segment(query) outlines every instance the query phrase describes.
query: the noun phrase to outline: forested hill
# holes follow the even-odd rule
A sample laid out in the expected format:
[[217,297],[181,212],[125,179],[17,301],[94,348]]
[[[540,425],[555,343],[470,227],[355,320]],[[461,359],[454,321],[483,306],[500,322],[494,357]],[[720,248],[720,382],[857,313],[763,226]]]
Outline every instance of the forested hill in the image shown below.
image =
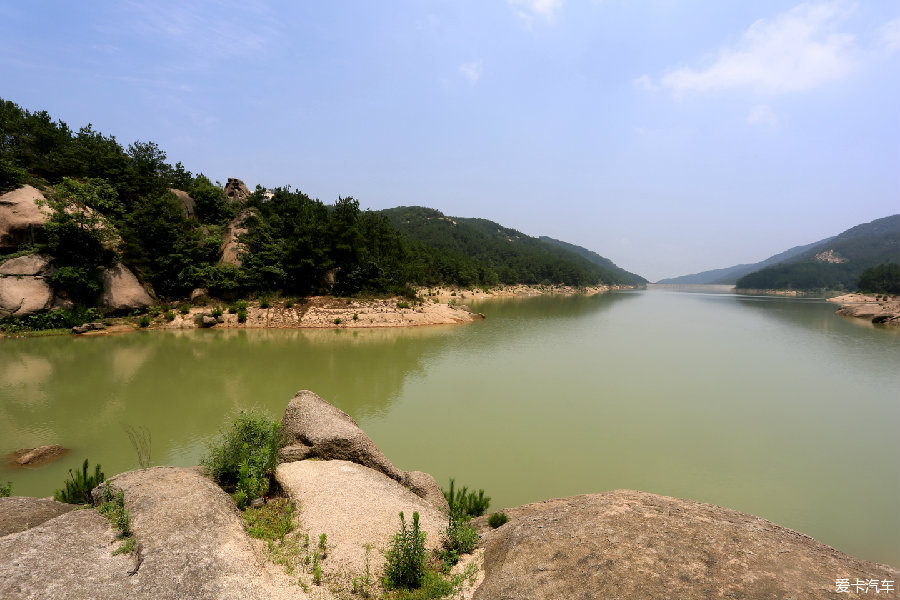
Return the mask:
[[[488,283],[514,283],[537,284],[562,283],[576,286],[600,284],[623,285],[641,284],[643,280],[612,265],[613,269],[603,266],[558,245],[550,244],[486,219],[449,217],[437,210],[423,207],[405,206],[381,211],[407,239],[420,244],[429,262],[447,277],[469,278],[476,273]],[[444,256],[434,256],[430,248],[443,251]]]
[[800,246],[795,247],[777,254],[757,263],[741,264],[730,267],[706,271],[698,273],[660,280],[656,283],[665,284],[723,284],[734,285],[740,277],[769,266],[777,264],[798,256],[811,249],[826,243],[833,239],[833,236],[823,240]]
[[632,285],[643,285],[649,282],[639,275],[629,272],[619,267],[610,260],[592,251],[580,246],[546,236],[540,236],[540,240],[550,245],[557,246],[570,251],[585,258],[591,262],[612,273],[617,274],[625,280],[630,281]]
[[888,263],[896,263],[900,254],[900,213],[856,226],[805,251],[787,260],[741,277],[736,283],[736,287],[744,289],[849,290],[856,289],[860,276],[868,268]]

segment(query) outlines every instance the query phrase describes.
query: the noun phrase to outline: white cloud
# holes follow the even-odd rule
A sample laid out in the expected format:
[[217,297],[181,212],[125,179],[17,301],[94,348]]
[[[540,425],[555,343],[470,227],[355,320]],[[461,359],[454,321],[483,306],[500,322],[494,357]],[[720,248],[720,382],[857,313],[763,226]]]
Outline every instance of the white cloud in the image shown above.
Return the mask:
[[706,68],[683,67],[671,70],[660,79],[660,85],[669,89],[677,96],[692,92],[709,92],[733,89],[748,89],[765,94],[781,94],[809,90],[828,82],[842,78],[853,69],[855,61],[854,36],[837,31],[837,27],[846,19],[849,11],[842,2],[830,2],[802,4],[771,19],[760,19],[749,27],[735,46],[721,49]]
[[466,79],[470,86],[474,86],[480,79],[483,73],[483,65],[481,60],[460,65],[459,70],[460,74]]
[[773,127],[778,125],[778,118],[770,106],[766,104],[758,104],[751,107],[746,121],[751,125]]
[[880,28],[880,40],[882,47],[891,52],[900,50],[900,18],[889,21]]
[[536,19],[540,19],[546,22],[554,22],[557,13],[562,9],[563,0],[507,0],[508,5],[512,8],[516,15],[530,28]]
[[632,82],[635,86],[647,91],[653,91],[657,90],[659,86],[653,82],[651,78],[646,74],[644,74],[639,77],[634,79]]

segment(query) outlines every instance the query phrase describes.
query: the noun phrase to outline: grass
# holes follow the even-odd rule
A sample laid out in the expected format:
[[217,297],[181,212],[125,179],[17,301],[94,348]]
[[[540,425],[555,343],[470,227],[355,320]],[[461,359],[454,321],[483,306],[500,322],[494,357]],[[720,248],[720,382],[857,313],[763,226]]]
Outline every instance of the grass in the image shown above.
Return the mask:
[[294,512],[294,506],[289,498],[275,498],[259,507],[251,507],[246,509],[243,514],[244,523],[248,534],[252,537],[263,540],[284,542],[285,536],[295,529],[293,518]]
[[133,552],[135,544],[130,514],[124,503],[124,492],[120,490],[114,494],[111,484],[107,481],[102,489],[103,501],[97,509],[99,513],[107,517],[112,527],[117,530],[123,543],[112,553],[113,555],[126,554]]
[[8,481],[6,484],[0,483],[0,497],[10,497],[12,493],[12,482]]
[[95,465],[95,469],[93,474],[88,473],[89,464],[88,459],[85,459],[80,472],[69,469],[69,478],[65,483],[65,487],[61,490],[57,490],[54,495],[54,499],[60,502],[72,504],[89,504],[92,502],[91,495],[91,490],[105,480],[105,476],[101,469],[100,464]]
[[410,307],[409,303],[405,301],[400,301],[402,302],[397,302],[397,307],[401,309],[405,309]]
[[151,317],[148,315],[144,315],[139,318],[139,319],[138,323],[141,328],[148,328],[151,322]]
[[170,310],[165,313],[165,319],[170,322],[174,320],[176,316],[174,312]]
[[184,314],[188,314],[190,311],[190,305],[185,303],[186,304],[182,304],[179,308],[179,312],[184,315]]

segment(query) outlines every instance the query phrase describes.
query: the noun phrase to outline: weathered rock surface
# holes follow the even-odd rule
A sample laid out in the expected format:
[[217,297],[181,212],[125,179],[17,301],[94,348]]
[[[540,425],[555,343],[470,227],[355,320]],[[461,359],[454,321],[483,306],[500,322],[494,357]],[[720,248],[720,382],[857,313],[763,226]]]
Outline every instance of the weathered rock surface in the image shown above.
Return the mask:
[[30,255],[22,256],[8,260],[0,264],[0,275],[21,275],[34,276],[46,274],[50,271],[50,257],[38,254],[32,254]]
[[362,576],[365,571],[365,544],[371,544],[370,567],[372,573],[381,573],[384,564],[383,551],[389,547],[393,535],[400,527],[399,512],[403,511],[408,524],[411,525],[414,511],[419,513],[421,530],[426,532],[426,548],[433,549],[439,547],[441,530],[447,526],[447,517],[428,501],[416,495],[399,483],[379,472],[355,463],[339,460],[307,460],[277,465],[276,476],[278,482],[300,506],[299,521],[314,541],[323,533],[327,534],[328,556],[321,564],[330,581],[349,589],[352,578]]
[[229,202],[234,203],[243,204],[249,197],[251,193],[247,186],[242,180],[235,178],[228,178],[226,185],[224,187],[224,194]]
[[200,326],[203,328],[209,328],[215,326],[218,322],[216,318],[210,315],[202,315],[200,321]]
[[219,263],[239,267],[242,265],[239,255],[245,251],[245,246],[239,242],[240,236],[246,234],[248,230],[244,223],[251,213],[248,209],[240,212],[226,227],[222,237],[222,245],[220,249],[220,256]]
[[185,191],[173,188],[168,190],[175,195],[181,203],[184,214],[187,217],[193,217],[195,214],[195,200]]
[[61,458],[68,450],[62,446],[57,444],[45,445],[33,448],[22,449],[18,450],[13,453],[15,463],[21,466],[28,466],[40,464]]
[[35,231],[41,229],[50,217],[50,209],[45,205],[39,205],[37,201],[44,200],[44,195],[30,184],[0,196],[0,250],[13,250],[23,245],[33,243]]
[[328,460],[344,460],[360,464],[380,472],[399,482],[404,482],[405,474],[395,467],[349,415],[327,402],[311,391],[302,390],[293,397],[286,408],[281,424],[282,434],[289,444],[279,457],[283,462],[291,457],[318,458]]
[[207,288],[196,288],[191,291],[189,298],[191,303],[199,303],[208,300],[209,292]]
[[430,502],[441,511],[445,513],[449,513],[449,505],[439,485],[432,475],[419,471],[407,471],[405,474],[404,484],[414,493],[420,497]]
[[53,300],[53,293],[47,281],[39,277],[12,275],[0,277],[0,318],[11,316],[26,316],[50,307]]
[[35,527],[49,520],[76,509],[75,505],[61,503],[49,498],[15,497],[0,498],[0,537],[19,532]]
[[152,297],[130,270],[120,263],[118,263],[112,267],[104,270],[103,277],[104,289],[101,302],[103,307],[114,311],[133,310],[147,307],[153,303]]
[[101,322],[92,322],[90,323],[86,323],[80,326],[76,326],[72,327],[72,334],[83,334],[95,331],[101,331],[106,329],[106,325]]
[[850,557],[807,536],[750,515],[708,504],[631,491],[621,490],[602,494],[584,495],[541,502],[506,510],[510,522],[484,536],[485,579],[475,592],[474,600],[517,599],[589,599],[602,598],[641,599],[677,599],[738,598],[768,600],[774,598],[836,598],[835,578],[894,580],[900,578],[896,569]]
[[885,300],[877,299],[876,296],[854,293],[827,299],[830,301],[840,303],[842,307],[836,311],[838,315],[857,318],[869,321],[874,324],[892,327],[900,327],[900,301],[895,297]]

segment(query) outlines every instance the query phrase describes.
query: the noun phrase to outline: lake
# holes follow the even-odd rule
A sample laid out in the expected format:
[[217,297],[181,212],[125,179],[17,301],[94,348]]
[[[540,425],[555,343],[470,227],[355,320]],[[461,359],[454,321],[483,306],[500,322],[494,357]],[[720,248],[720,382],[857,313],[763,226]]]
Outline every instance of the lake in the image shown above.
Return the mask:
[[151,432],[153,464],[195,465],[208,442],[240,409],[257,408],[279,417],[295,391],[308,388],[352,415],[398,467],[431,472],[445,488],[451,476],[460,484],[485,489],[495,509],[553,497],[626,488],[714,503],[767,518],[859,557],[900,567],[900,334],[834,315],[835,305],[818,300],[739,296],[728,293],[674,291],[652,288],[592,297],[549,297],[486,301],[474,306],[487,320],[467,325],[381,330],[241,330],[144,331],[122,335],[0,340],[0,453],[55,442],[73,449],[63,460],[29,470],[0,465],[0,481],[12,480],[15,494],[45,496],[62,486],[67,470],[86,458],[102,464],[107,476],[138,466],[124,426],[144,426]]

